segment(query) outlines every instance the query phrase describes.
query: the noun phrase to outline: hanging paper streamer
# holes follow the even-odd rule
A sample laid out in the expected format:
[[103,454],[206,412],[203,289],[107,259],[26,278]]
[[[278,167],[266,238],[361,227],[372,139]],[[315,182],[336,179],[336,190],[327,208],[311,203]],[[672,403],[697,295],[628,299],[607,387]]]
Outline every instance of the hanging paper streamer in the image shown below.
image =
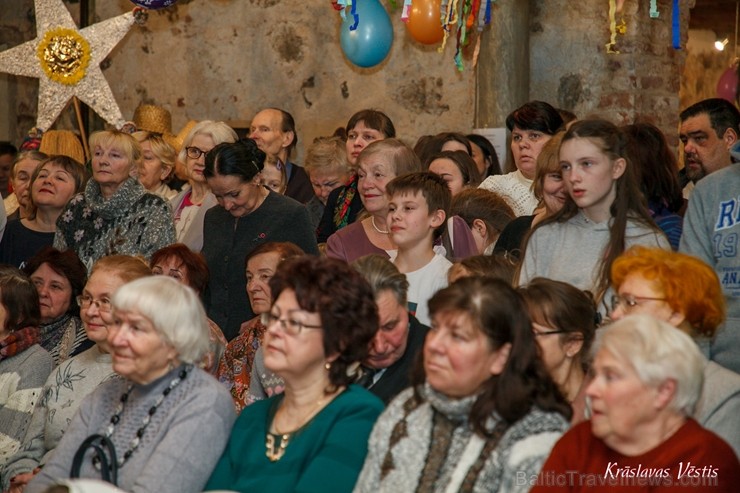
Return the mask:
[[345,13],[347,5],[351,6],[352,4],[352,0],[337,0],[336,3],[336,7],[338,11],[339,9],[340,15],[343,21],[346,19],[346,13]]
[[444,34],[442,44],[438,49],[438,53],[443,53],[448,37],[451,31],[450,26],[454,26],[458,21],[457,9],[458,5],[458,0],[443,0],[440,7],[441,10],[446,8],[445,14],[442,18],[442,23],[444,30]]
[[679,0],[673,0],[672,25],[672,31],[673,49],[681,49],[680,32],[680,17]]
[[653,18],[658,18],[660,14],[658,10],[657,4],[657,0],[650,0],[650,17]]
[[622,35],[626,34],[627,26],[623,16],[618,24],[616,21],[616,13],[622,10],[624,0],[609,0],[609,10],[610,34],[610,42],[606,44],[606,49],[608,54],[619,54],[620,52],[615,49],[617,34]]
[[411,7],[412,0],[404,0],[404,4],[402,9],[401,18],[403,22],[408,22],[409,14]]
[[356,11],[356,1],[350,0],[337,0],[337,5],[341,7],[340,12],[341,17],[344,22],[346,19],[346,13],[347,7],[350,7],[351,14],[353,17],[353,24],[348,28],[352,31],[356,30],[359,22],[359,17]]

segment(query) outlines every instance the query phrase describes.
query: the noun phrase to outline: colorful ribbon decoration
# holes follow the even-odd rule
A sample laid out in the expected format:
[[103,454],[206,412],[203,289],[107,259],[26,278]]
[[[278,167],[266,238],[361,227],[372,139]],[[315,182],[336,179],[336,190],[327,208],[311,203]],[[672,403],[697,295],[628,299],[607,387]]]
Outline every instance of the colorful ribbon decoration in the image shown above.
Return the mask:
[[346,18],[346,7],[351,7],[351,12],[350,12],[353,17],[353,24],[349,27],[350,31],[356,30],[359,22],[359,16],[356,12],[356,0],[353,3],[353,0],[337,0],[337,5],[341,6],[340,14],[342,19],[345,20]]
[[606,49],[608,54],[617,54],[620,52],[614,49],[616,42],[617,31],[616,24],[616,0],[609,0],[609,9],[610,35],[610,42],[606,44]]
[[412,0],[404,0],[404,3],[402,9],[401,16],[401,20],[404,22],[408,22],[409,16],[409,14],[411,7]]
[[616,15],[617,11],[621,12],[623,6],[624,0],[609,0],[610,39],[610,42],[606,44],[606,49],[608,54],[619,54],[620,52],[615,49],[617,35],[624,35],[627,30],[627,25],[623,17],[621,18],[619,23],[616,22]]
[[681,49],[680,30],[680,17],[679,0],[673,0],[672,23],[672,33],[673,49]]

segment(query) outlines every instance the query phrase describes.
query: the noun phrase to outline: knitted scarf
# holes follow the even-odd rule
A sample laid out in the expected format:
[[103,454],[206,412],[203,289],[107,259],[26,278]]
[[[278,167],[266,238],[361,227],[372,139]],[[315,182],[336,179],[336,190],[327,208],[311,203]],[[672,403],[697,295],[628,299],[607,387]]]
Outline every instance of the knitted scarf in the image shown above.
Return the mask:
[[26,327],[15,331],[0,341],[0,361],[8,359],[22,352],[38,342],[39,338],[39,329],[35,327]]
[[[393,446],[408,435],[407,419],[410,413],[417,408],[426,400],[434,410],[433,425],[425,463],[416,489],[417,493],[433,491],[442,467],[448,459],[453,431],[457,427],[467,423],[470,410],[478,397],[478,394],[458,399],[452,399],[434,390],[430,384],[426,382],[417,388],[418,399],[414,394],[404,405],[404,417],[395,426],[392,432],[388,450],[381,466],[381,478],[387,475],[394,466],[392,452]],[[500,419],[495,425],[491,422],[492,436],[487,439],[478,457],[470,466],[462,481],[459,492],[471,492],[485,463],[495,449],[508,427],[507,423]]]

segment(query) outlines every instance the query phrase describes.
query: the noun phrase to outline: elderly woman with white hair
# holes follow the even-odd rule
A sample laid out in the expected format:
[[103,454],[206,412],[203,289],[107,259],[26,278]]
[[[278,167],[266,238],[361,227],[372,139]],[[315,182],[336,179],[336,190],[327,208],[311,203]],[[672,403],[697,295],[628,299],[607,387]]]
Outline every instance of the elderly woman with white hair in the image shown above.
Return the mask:
[[700,426],[691,416],[702,389],[704,360],[697,346],[690,336],[664,322],[646,315],[633,315],[599,331],[594,346],[593,378],[586,391],[591,403],[592,418],[571,428],[555,445],[538,478],[527,478],[538,483],[531,492],[631,491],[635,492],[684,490],[722,492],[736,491],[740,480],[740,464],[731,447],[718,436]]
[[112,297],[113,323],[109,328],[108,341],[112,356],[113,370],[123,378],[105,382],[84,400],[49,462],[26,488],[25,493],[42,492],[50,485],[70,477],[76,454],[81,460],[77,466],[80,478],[99,478],[115,484],[124,491],[149,492],[200,492],[224,448],[235,418],[234,408],[229,393],[215,379],[195,365],[208,348],[209,340],[205,313],[195,292],[167,276],[155,276],[136,280],[120,288]]
[[176,242],[185,244],[193,251],[200,252],[203,246],[204,214],[218,203],[207,182],[204,174],[205,164],[205,155],[212,149],[222,143],[232,143],[238,140],[236,132],[224,122],[206,120],[198,123],[193,127],[185,138],[178,157],[180,162],[184,163],[187,173],[188,184],[169,202],[173,212],[176,231]]

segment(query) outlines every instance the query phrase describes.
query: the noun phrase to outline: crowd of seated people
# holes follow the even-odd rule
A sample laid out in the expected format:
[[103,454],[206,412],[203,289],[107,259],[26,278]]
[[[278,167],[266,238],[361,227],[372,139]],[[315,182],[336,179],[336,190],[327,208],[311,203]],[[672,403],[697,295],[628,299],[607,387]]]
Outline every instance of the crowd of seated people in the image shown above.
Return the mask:
[[485,138],[457,128],[408,141],[383,109],[361,109],[334,133],[307,145],[305,168],[295,155],[300,127],[289,112],[272,106],[254,114],[247,136],[216,120],[195,121],[179,139],[137,120],[131,128],[102,130],[89,135],[89,162],[70,131],[63,146],[49,134],[43,149],[2,147],[11,164],[0,227],[0,486],[2,493],[86,492],[363,492],[736,491],[740,480],[740,261],[738,257],[740,169],[729,152],[740,136],[740,111],[726,100],[708,99],[681,112],[682,170],[658,127],[642,122],[621,126],[596,117],[563,121],[564,112],[541,100],[514,109],[505,121],[511,135],[509,168]]

